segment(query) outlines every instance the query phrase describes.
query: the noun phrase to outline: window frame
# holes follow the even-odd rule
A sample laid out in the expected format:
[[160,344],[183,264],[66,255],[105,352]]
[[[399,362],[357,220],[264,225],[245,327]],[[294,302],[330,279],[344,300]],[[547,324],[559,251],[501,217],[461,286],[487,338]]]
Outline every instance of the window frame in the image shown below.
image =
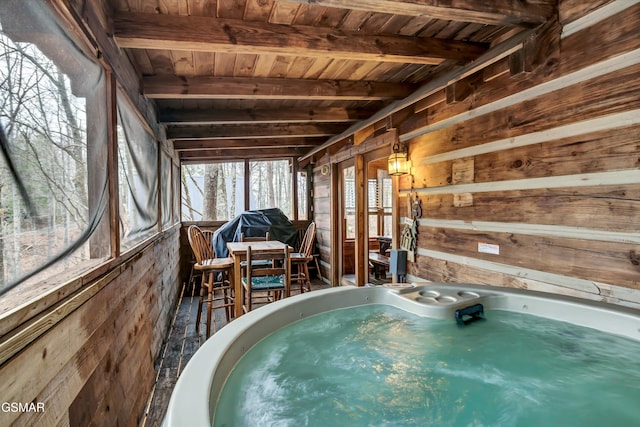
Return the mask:
[[[283,158],[262,158],[240,159],[231,159],[223,161],[196,162],[194,161],[181,163],[179,172],[182,176],[182,168],[191,165],[204,165],[214,163],[235,163],[240,162],[244,163],[243,174],[244,183],[243,200],[244,211],[251,209],[250,196],[251,187],[250,185],[251,173],[250,162],[279,161],[289,161],[289,177],[292,195],[292,210],[290,220],[295,221],[299,221],[299,199],[297,178],[300,171],[306,173],[307,187],[305,192],[307,212],[307,218],[301,221],[307,221],[310,216],[310,206],[312,201],[310,179],[308,170],[299,170],[297,167],[296,159],[291,157],[285,157]],[[182,195],[183,191],[183,186],[181,183],[180,206],[180,219],[183,223],[220,222],[225,222],[231,219],[210,221],[204,220],[192,220],[183,216],[184,211]]]

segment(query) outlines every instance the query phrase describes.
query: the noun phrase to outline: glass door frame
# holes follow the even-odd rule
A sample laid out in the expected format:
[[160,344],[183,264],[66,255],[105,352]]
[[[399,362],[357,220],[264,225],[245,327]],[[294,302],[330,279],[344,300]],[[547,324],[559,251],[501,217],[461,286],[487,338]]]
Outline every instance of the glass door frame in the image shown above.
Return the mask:
[[[346,210],[345,191],[345,183],[344,176],[345,170],[355,166],[355,162],[353,158],[335,164],[336,180],[337,208],[333,211],[336,218],[335,222],[336,226],[335,240],[336,244],[334,246],[337,260],[336,267],[336,276],[338,279],[339,284],[345,274],[345,265],[344,261],[345,251],[344,243],[346,239],[345,208]],[[354,266],[355,264],[355,252],[354,254]],[[356,221],[357,219],[357,211],[356,213]]]
[[[369,282],[369,270],[368,266],[369,258],[369,240],[371,236],[369,236],[369,198],[368,183],[371,178],[377,178],[377,176],[371,177],[369,175],[369,164],[375,161],[379,161],[382,159],[387,159],[389,155],[389,148],[385,146],[368,152],[363,155],[364,161],[364,172],[363,176],[364,182],[361,187],[364,188],[364,203],[362,207],[362,212],[357,212],[355,216],[364,218],[364,239],[363,243],[364,247],[364,260],[366,268],[364,270],[364,282]],[[391,237],[395,238],[395,227],[392,226]],[[392,192],[396,190],[393,188]],[[394,210],[392,206],[392,212]]]

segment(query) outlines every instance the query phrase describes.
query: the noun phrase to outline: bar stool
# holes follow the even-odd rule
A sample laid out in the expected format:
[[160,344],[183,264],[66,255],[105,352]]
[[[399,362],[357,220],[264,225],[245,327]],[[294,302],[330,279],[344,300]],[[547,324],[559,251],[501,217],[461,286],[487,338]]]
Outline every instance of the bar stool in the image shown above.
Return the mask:
[[[193,269],[201,273],[202,277],[196,324],[197,331],[199,331],[203,303],[207,302],[206,338],[210,336],[212,312],[214,308],[224,308],[227,322],[234,317],[233,272],[233,261],[231,257],[217,258],[210,241],[208,241],[200,228],[192,224],[188,230],[188,236],[190,245],[196,259]],[[215,297],[215,290],[220,290],[222,294],[220,297]],[[220,281],[215,281],[218,276],[222,277]],[[222,300],[222,304],[214,304]],[[207,293],[205,300],[205,288]]]

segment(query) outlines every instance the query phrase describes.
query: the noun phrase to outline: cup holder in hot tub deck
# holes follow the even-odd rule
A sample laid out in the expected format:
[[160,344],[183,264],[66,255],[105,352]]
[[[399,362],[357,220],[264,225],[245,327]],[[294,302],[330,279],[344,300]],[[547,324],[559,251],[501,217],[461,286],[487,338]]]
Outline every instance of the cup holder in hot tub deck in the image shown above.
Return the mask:
[[457,302],[458,300],[456,297],[448,295],[441,295],[440,292],[434,291],[421,291],[415,299],[416,301],[427,304],[451,304]]
[[470,299],[479,298],[480,295],[478,293],[470,291],[460,291],[456,294],[460,297],[464,299]]
[[480,294],[471,290],[436,289],[421,289],[419,291],[406,296],[411,299],[420,303],[435,306],[450,306],[450,305],[463,303],[480,298]]
[[433,298],[439,297],[441,293],[435,290],[422,290],[418,292],[418,295],[422,297]]

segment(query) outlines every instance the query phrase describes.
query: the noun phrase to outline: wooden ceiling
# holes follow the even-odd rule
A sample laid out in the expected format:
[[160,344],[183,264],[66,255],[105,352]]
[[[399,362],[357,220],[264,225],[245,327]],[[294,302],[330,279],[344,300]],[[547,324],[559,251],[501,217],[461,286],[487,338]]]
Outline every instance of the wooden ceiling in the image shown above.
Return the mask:
[[556,13],[555,0],[307,0],[109,0],[113,19],[113,36],[118,46],[126,51],[140,74],[145,96],[156,103],[159,118],[183,161],[202,161],[301,156],[360,121],[366,119],[395,100],[406,98],[419,87],[440,75],[470,63],[497,42],[544,23]]

